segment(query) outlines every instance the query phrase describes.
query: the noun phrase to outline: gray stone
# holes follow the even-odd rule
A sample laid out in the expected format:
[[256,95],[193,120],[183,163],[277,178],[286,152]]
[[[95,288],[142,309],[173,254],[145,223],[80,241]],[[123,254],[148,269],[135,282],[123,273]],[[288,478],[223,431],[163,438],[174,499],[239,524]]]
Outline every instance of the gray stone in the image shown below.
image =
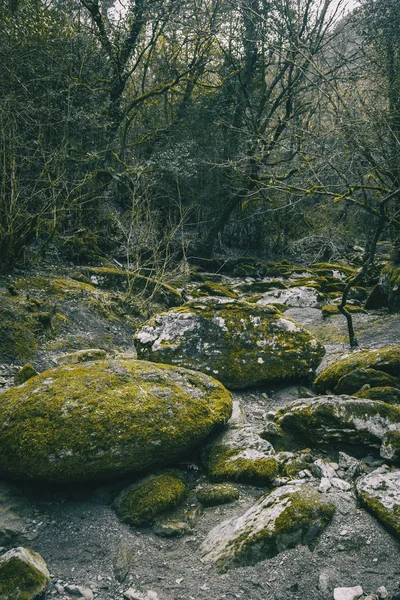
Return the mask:
[[319,478],[324,478],[331,479],[336,477],[336,472],[329,463],[326,462],[321,459],[317,459],[311,466],[311,470],[314,475]]
[[332,486],[343,491],[347,491],[351,490],[351,485],[347,482],[339,478],[335,477],[330,479]]
[[303,286],[293,287],[289,289],[279,289],[271,290],[264,294],[257,302],[257,304],[264,305],[268,305],[276,303],[284,304],[289,307],[301,307],[318,308],[321,304],[318,298],[318,291],[314,288]]
[[292,548],[300,544],[311,544],[320,532],[328,523],[334,514],[335,508],[333,504],[327,501],[310,486],[299,483],[294,483],[274,489],[271,493],[263,496],[240,517],[231,519],[220,524],[211,531],[201,547],[202,556],[204,561],[214,563],[221,572],[236,566],[250,564],[274,556],[288,548]]
[[85,598],[85,600],[93,600],[94,598],[94,594],[92,590],[88,587],[86,586],[70,585],[66,585],[65,587],[65,591],[69,594],[73,596],[81,598]]
[[357,481],[356,486],[357,495],[365,507],[379,520],[396,535],[400,538],[400,513],[399,509],[400,487],[400,469],[391,470],[386,466],[382,466],[371,473],[362,477]]
[[362,596],[364,592],[361,586],[357,586],[353,587],[343,587],[334,589],[334,600],[356,600]]

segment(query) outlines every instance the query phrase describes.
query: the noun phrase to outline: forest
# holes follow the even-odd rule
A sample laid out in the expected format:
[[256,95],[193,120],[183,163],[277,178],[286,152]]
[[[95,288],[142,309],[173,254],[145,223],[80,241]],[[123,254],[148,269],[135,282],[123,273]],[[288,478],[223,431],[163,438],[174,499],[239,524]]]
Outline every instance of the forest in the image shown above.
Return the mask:
[[95,264],[112,258],[132,270],[161,277],[173,269],[207,261],[216,256],[241,255],[329,260],[347,256],[357,244],[368,252],[375,238],[390,243],[393,261],[399,260],[400,190],[400,8],[396,0],[363,0],[346,11],[346,0],[127,0],[124,4],[107,0],[1,0],[0,81],[1,174],[0,221],[0,270],[5,273],[20,265],[46,257],[79,264]]

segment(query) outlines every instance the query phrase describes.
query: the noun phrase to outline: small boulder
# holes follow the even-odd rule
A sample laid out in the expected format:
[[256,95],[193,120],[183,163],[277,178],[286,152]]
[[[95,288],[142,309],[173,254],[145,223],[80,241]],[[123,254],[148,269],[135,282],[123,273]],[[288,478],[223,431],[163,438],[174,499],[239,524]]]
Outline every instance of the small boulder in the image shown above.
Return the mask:
[[114,508],[120,520],[134,526],[138,526],[149,525],[155,521],[157,517],[164,515],[177,507],[185,498],[188,492],[187,486],[182,476],[175,472],[170,471],[157,475],[151,475],[125,489],[119,494],[114,503]]
[[300,325],[284,316],[274,308],[254,305],[250,303],[221,298],[190,302],[184,306],[156,316],[140,328],[135,337],[135,343],[139,358],[163,363],[176,364],[207,373],[217,378],[229,388],[243,388],[269,381],[277,381],[310,376],[321,360],[325,350],[319,342]]
[[395,463],[400,463],[400,429],[395,430],[387,432],[384,436],[382,445],[380,449],[380,454],[383,459],[389,460]]
[[400,506],[399,502],[400,494],[400,470],[391,470],[385,465],[362,477],[357,481],[356,488],[358,497],[364,506],[393,533],[400,538]]
[[0,556],[0,600],[32,600],[44,591],[48,582],[51,578],[45,562],[41,556],[32,550],[22,547],[17,547]]
[[22,367],[22,368],[18,370],[14,377],[14,384],[16,385],[20,385],[24,383],[28,380],[38,375],[39,374],[36,370],[31,364],[27,363],[27,364]]
[[275,421],[282,429],[286,433],[302,437],[310,443],[340,443],[359,444],[374,448],[379,448],[386,432],[400,428],[400,407],[370,400],[364,400],[348,396],[323,396],[312,399],[301,399],[276,412]]
[[329,390],[334,390],[341,379],[343,377],[356,369],[366,368],[371,368],[388,373],[394,376],[398,376],[400,369],[400,345],[395,345],[376,350],[363,350],[355,352],[344,358],[334,362],[325,369],[316,379],[314,383],[317,393],[321,394]]
[[111,361],[85,363],[51,369],[28,381],[22,386],[12,388],[2,394],[0,408],[0,471],[15,478],[65,482],[94,480],[112,476],[121,476],[130,472],[143,472],[179,459],[198,446],[229,419],[232,405],[231,394],[217,381],[203,374],[180,368],[140,361]]
[[235,486],[228,484],[215,484],[202,488],[197,491],[197,499],[205,507],[215,506],[232,502],[239,498],[239,490]]
[[360,390],[365,385],[369,385],[370,387],[397,386],[397,379],[391,375],[382,371],[370,368],[358,368],[360,369],[355,369],[342,377],[339,381],[334,390],[334,394],[344,394],[351,395]]
[[353,587],[343,587],[334,589],[334,600],[358,600],[364,594],[362,586],[355,586]]
[[201,547],[204,562],[213,562],[219,570],[225,571],[233,567],[248,565],[264,559],[272,557],[285,550],[301,544],[310,546],[330,521],[335,511],[334,505],[310,486],[296,483],[280,487],[268,494],[263,496],[249,509],[241,517],[228,520],[215,527],[208,535]]

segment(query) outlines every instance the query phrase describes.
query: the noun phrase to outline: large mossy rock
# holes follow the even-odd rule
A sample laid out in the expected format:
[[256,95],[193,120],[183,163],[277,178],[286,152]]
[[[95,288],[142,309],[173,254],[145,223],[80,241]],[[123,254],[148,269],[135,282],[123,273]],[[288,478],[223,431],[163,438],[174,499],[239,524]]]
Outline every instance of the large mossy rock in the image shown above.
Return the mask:
[[385,465],[362,477],[357,481],[356,488],[358,497],[364,506],[393,533],[400,538],[400,469],[391,470]]
[[364,350],[352,353],[348,356],[333,363],[326,368],[316,379],[314,383],[317,393],[321,394],[334,389],[338,384],[341,378],[356,369],[367,369],[371,368],[389,373],[394,376],[398,376],[400,372],[400,344],[391,346],[376,350]]
[[115,360],[61,367],[49,370],[20,386],[7,391],[1,396],[0,413],[0,472],[12,477],[64,482],[89,480],[120,475],[133,471],[145,471],[157,465],[168,464],[199,445],[204,439],[229,419],[232,406],[231,395],[219,382],[203,374],[176,367],[139,361],[119,361]]
[[222,523],[213,529],[203,543],[201,549],[204,561],[214,563],[220,571],[225,571],[230,568],[252,564],[266,558],[270,558],[287,549],[292,548],[300,544],[310,545],[322,530],[330,521],[335,511],[335,506],[314,489],[306,485],[296,484],[290,484],[279,488],[262,497],[240,517],[231,519]]
[[50,575],[45,562],[41,556],[32,550],[22,547],[17,547],[0,556],[0,600],[32,600],[44,591],[50,578]]
[[274,420],[285,433],[307,440],[310,444],[325,443],[339,443],[363,445],[372,448],[380,448],[385,432],[400,429],[400,407],[380,402],[348,396],[323,396],[312,399],[301,399],[278,411]]
[[395,387],[399,381],[395,377],[377,369],[365,368],[366,369],[361,368],[359,369],[355,369],[341,378],[334,390],[334,394],[344,394],[351,395],[360,390],[364,385],[368,385],[372,387],[388,387],[386,386]]
[[188,493],[188,489],[183,477],[176,472],[170,471],[156,475],[152,475],[138,482],[133,484],[121,492],[114,502],[114,507],[119,518],[130,525],[137,526],[150,525],[159,517],[173,510],[184,500]]
[[157,315],[140,328],[135,337],[135,344],[140,358],[162,363],[177,364],[210,374],[218,379],[229,388],[243,388],[256,385],[263,382],[308,377],[319,364],[324,354],[324,347],[297,323],[285,317],[273,307],[256,306],[250,303],[223,299],[218,302],[211,299],[208,301],[193,301],[182,307]]

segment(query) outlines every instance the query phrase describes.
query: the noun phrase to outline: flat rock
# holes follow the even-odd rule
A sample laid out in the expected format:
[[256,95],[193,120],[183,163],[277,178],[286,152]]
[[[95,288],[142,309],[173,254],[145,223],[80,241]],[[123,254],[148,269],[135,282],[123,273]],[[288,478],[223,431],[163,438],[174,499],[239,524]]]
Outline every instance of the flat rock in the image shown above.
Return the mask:
[[334,589],[334,600],[356,600],[362,596],[364,592],[362,586],[356,586],[352,587],[343,587]]
[[107,361],[59,367],[47,371],[18,387],[10,389],[3,394],[0,409],[0,471],[16,478],[66,482],[93,480],[138,471],[145,471],[183,457],[229,419],[232,405],[231,395],[220,383],[204,374],[170,366],[132,360],[128,361]]
[[320,302],[318,299],[318,292],[315,288],[303,286],[293,287],[289,289],[279,289],[271,290],[264,294],[256,303],[259,305],[278,303],[287,305],[289,307],[307,307],[316,308],[320,306]]
[[250,303],[223,298],[217,299],[211,298],[192,302],[163,314],[157,315],[140,328],[135,337],[135,343],[139,358],[164,363],[180,365],[207,373],[215,377],[230,388],[242,388],[270,381],[277,381],[309,376],[318,365],[324,354],[324,347],[299,324],[285,317],[273,307],[258,306]]
[[357,481],[356,486],[357,494],[363,505],[394,534],[400,537],[400,469],[391,470],[385,465],[362,477]]
[[398,429],[400,425],[400,407],[370,400],[363,400],[350,396],[332,396],[317,397],[313,399],[300,399],[277,412],[275,421],[285,432],[300,435],[311,443],[333,443],[338,442],[363,445],[375,448],[379,448],[386,432]]
[[220,571],[225,571],[230,568],[254,563],[263,559],[272,557],[288,548],[292,548],[300,544],[310,545],[331,519],[335,510],[334,505],[310,486],[293,483],[276,489],[270,493],[261,497],[257,502],[240,517],[228,520],[215,527],[208,535],[201,547],[203,561],[214,563]]
[[17,547],[0,556],[0,600],[32,600],[42,593],[50,579],[50,575],[45,562],[41,556],[32,550],[22,547]]

